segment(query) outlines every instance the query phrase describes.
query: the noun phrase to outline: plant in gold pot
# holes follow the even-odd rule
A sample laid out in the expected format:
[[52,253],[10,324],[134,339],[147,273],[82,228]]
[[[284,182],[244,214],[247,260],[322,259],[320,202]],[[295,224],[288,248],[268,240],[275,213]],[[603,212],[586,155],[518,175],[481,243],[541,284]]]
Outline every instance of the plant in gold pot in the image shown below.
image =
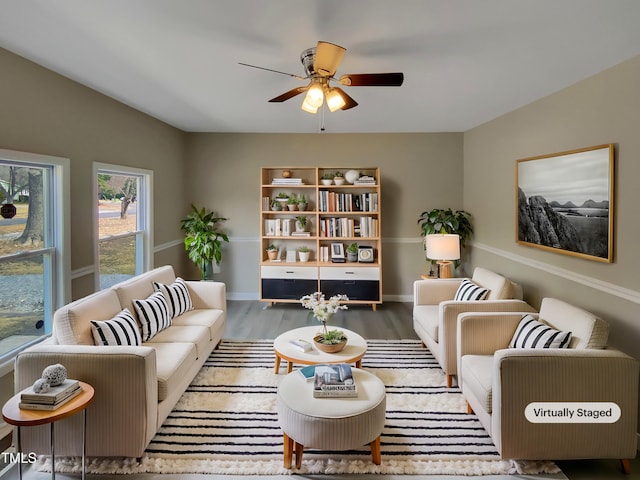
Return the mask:
[[317,334],[314,338],[314,345],[320,350],[329,353],[335,353],[340,351],[347,345],[347,338],[341,330],[336,329],[328,330],[327,323],[334,314],[340,310],[347,310],[348,306],[340,302],[348,301],[348,297],[343,294],[335,295],[326,300],[324,295],[320,292],[316,292],[312,294],[303,296],[301,300],[302,305],[307,309],[312,310],[314,318],[321,322],[323,326],[322,331]]

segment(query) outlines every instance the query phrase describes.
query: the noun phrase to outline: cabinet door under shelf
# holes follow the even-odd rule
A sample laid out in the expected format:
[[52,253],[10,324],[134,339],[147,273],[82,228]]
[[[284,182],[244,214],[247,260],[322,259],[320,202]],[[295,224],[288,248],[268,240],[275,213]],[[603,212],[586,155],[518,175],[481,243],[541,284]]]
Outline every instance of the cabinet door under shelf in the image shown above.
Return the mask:
[[381,301],[380,294],[380,269],[376,267],[363,267],[355,266],[351,267],[320,267],[320,290],[328,297],[339,294],[344,294],[348,296],[350,301],[377,302]]
[[301,297],[315,292],[318,288],[318,272],[316,267],[286,266],[261,266],[261,298],[272,300],[294,300],[298,301]]

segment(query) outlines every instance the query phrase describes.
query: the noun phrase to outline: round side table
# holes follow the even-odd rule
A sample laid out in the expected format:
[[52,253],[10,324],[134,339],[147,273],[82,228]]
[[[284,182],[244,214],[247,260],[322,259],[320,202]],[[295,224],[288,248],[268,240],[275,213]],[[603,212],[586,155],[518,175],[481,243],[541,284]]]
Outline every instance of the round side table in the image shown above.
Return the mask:
[[[6,402],[2,410],[2,417],[9,424],[17,427],[16,447],[17,453],[20,459],[22,453],[20,437],[20,431],[21,427],[36,426],[50,424],[51,449],[51,478],[55,480],[55,466],[54,423],[59,420],[69,417],[81,411],[83,415],[82,456],[82,480],[85,480],[86,434],[86,409],[92,401],[94,396],[94,390],[92,386],[84,382],[79,382],[82,390],[80,394],[55,410],[50,411],[46,410],[29,410],[19,408],[21,394],[19,393]],[[22,479],[22,464],[19,460],[18,465],[19,479]]]

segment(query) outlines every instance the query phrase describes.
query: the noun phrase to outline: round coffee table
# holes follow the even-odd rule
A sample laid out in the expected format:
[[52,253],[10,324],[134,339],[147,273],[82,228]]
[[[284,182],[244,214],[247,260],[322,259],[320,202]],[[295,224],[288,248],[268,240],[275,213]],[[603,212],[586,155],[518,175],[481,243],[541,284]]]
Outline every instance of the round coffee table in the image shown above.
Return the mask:
[[361,367],[361,361],[367,350],[367,345],[366,341],[363,337],[352,331],[342,328],[339,329],[347,336],[348,340],[346,347],[341,351],[337,353],[325,353],[318,350],[313,347],[311,350],[304,352],[289,342],[292,340],[299,340],[301,339],[313,344],[313,337],[320,331],[321,327],[315,326],[308,326],[299,328],[283,333],[274,340],[275,364],[275,374],[279,373],[281,360],[285,360],[288,362],[287,369],[287,373],[291,372],[294,363],[307,365],[322,364],[345,363],[349,364],[354,363],[356,367]]

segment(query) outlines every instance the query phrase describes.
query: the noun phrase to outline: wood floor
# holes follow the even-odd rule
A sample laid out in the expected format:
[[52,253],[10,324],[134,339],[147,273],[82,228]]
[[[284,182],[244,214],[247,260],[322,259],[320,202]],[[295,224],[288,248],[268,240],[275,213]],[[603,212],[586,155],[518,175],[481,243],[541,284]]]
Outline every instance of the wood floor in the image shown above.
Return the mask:
[[[270,306],[266,303],[255,301],[227,301],[227,325],[224,339],[272,339],[289,330],[304,326],[321,325],[312,317],[310,310],[305,309],[302,305],[295,303],[283,303]],[[370,306],[360,305],[350,305],[348,310],[337,312],[330,321],[330,326],[349,329],[359,334],[366,339],[418,339],[413,329],[412,313],[413,303],[387,302],[378,306],[376,311],[372,310]]]

